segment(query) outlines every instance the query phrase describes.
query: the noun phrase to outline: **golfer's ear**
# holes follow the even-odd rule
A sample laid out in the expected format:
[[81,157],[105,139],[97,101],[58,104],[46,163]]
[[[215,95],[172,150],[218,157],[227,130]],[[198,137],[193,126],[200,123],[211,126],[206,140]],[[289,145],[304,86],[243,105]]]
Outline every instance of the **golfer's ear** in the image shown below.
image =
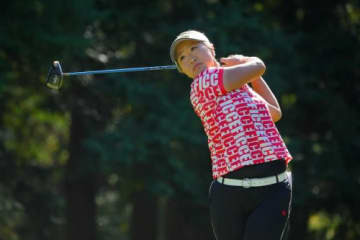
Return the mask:
[[213,44],[211,43],[209,47],[213,56],[214,58],[216,54],[215,53],[215,49]]

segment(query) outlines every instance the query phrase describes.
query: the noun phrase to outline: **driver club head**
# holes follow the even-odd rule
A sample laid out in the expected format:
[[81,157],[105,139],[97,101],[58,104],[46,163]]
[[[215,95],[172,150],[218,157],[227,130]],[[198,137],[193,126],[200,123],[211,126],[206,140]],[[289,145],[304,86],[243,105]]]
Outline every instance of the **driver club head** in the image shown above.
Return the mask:
[[49,70],[46,82],[46,86],[52,89],[58,90],[61,88],[63,79],[63,74],[61,66],[59,62],[60,61],[54,61],[52,65]]

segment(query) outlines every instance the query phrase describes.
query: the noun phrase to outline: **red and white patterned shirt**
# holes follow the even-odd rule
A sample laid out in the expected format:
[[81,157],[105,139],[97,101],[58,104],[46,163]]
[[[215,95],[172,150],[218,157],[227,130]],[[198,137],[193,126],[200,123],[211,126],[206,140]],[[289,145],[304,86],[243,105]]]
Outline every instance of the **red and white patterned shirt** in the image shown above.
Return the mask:
[[228,92],[225,89],[223,83],[223,68],[208,68],[197,76],[191,84],[190,99],[195,112],[200,118],[206,134],[208,138],[208,143],[212,164],[212,168],[213,178],[215,179],[239,168],[249,165],[253,165],[285,158],[287,164],[292,158],[272,119],[269,111],[263,99],[250,87],[246,84],[241,88]]

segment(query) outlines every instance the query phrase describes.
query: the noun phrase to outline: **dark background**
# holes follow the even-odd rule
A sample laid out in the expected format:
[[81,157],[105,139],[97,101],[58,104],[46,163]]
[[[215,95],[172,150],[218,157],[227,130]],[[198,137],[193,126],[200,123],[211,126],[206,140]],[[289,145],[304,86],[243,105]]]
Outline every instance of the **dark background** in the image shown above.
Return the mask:
[[238,53],[262,58],[268,67],[264,77],[275,93],[282,107],[283,118],[277,125],[294,159],[290,164],[294,178],[294,194],[289,239],[296,240],[338,239],[351,240],[360,239],[360,163],[358,153],[360,149],[360,110],[360,3],[354,0],[282,0],[248,1],[214,0],[201,1],[185,0],[130,0],[34,1],[17,0],[2,2],[0,21],[0,240],[80,239],[95,240],[123,239],[128,240],[203,240],[214,239],[209,224],[207,193],[211,178],[209,154],[200,121],[193,112],[189,99],[190,79],[173,70],[154,72],[128,73],[65,78],[63,89],[58,92],[47,89],[44,84],[49,66],[53,60],[59,60],[65,72],[85,70],[164,65],[171,64],[168,51],[172,41],[180,31],[195,29],[205,32],[216,47],[217,57]]

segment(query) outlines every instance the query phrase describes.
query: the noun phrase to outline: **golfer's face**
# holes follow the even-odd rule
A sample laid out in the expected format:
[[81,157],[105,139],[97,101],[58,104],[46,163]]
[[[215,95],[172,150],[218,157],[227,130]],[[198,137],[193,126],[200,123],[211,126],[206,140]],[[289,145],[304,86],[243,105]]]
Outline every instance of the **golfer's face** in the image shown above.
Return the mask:
[[189,40],[180,43],[176,49],[177,57],[177,61],[181,69],[185,74],[191,78],[195,77],[204,70],[209,67],[215,66],[214,55],[213,50],[203,43],[197,41]]

